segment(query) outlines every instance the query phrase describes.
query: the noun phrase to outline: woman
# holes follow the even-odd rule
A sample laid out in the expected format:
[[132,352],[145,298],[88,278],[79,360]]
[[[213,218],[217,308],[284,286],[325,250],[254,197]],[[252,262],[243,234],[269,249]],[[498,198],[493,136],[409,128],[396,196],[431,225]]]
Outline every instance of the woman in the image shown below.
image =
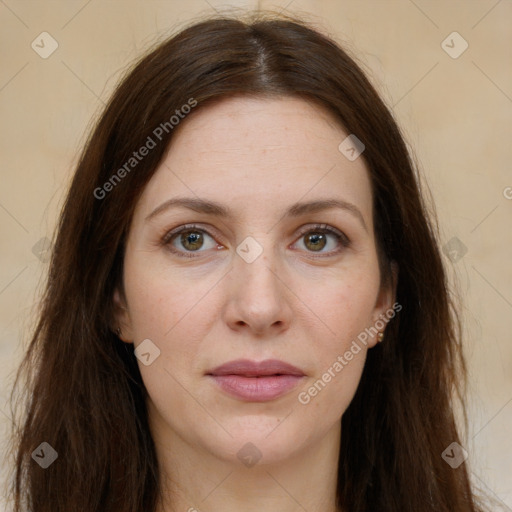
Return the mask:
[[461,397],[465,375],[458,321],[451,304],[433,222],[429,219],[409,155],[395,121],[356,63],[337,44],[301,22],[282,18],[242,20],[221,18],[197,23],[159,45],[133,68],[116,90],[83,151],[61,215],[40,319],[19,376],[28,375],[29,406],[17,439],[15,510],[49,511],[305,510],[312,511],[480,511],[471,489],[463,449],[454,420],[453,397]]

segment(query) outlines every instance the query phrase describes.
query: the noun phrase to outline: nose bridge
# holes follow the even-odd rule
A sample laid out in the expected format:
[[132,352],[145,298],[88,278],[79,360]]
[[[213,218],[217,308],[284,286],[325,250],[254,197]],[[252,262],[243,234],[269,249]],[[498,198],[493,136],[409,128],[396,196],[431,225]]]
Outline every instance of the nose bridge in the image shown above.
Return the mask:
[[283,322],[289,319],[288,310],[289,306],[286,302],[285,285],[279,275],[279,271],[282,267],[279,262],[279,252],[272,247],[272,237],[268,234],[264,237],[248,237],[238,246],[236,260],[233,268],[235,284],[233,298],[238,322],[242,321],[258,331],[264,330],[277,322]]
[[272,246],[271,236],[267,235],[264,239],[261,235],[258,238],[248,237],[237,247],[237,260],[235,264],[235,270],[239,275],[240,281],[245,285],[241,288],[252,288],[247,291],[268,293],[276,291],[277,283],[276,269],[280,266],[277,260],[276,252]]

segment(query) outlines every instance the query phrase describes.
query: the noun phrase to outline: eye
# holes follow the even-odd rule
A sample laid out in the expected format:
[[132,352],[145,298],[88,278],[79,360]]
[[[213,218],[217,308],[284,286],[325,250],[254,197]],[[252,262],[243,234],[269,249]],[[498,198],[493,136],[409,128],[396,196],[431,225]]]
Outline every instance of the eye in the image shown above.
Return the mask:
[[[350,241],[346,235],[340,231],[330,226],[323,224],[319,224],[314,226],[308,226],[304,229],[302,231],[298,242],[302,242],[307,252],[314,253],[320,253],[322,257],[337,254],[345,248],[350,247]],[[330,250],[323,251],[324,248],[330,246],[333,248]]]
[[[167,246],[171,252],[181,257],[191,258],[196,257],[196,253],[200,253],[215,248],[219,249],[223,247],[215,241],[212,235],[206,230],[195,225],[184,225],[164,235],[161,244]],[[318,224],[313,226],[307,226],[301,230],[298,241],[295,244],[302,242],[307,253],[318,253],[318,255],[310,254],[314,257],[325,257],[337,254],[345,248],[350,247],[350,241],[345,234],[333,227],[323,224]],[[322,250],[330,245],[333,246],[331,250],[324,251]]]
[[168,246],[170,251],[180,256],[191,258],[196,256],[192,253],[204,252],[215,247],[219,248],[223,246],[218,245],[211,235],[205,230],[194,225],[185,225],[166,234],[162,240],[162,244]]

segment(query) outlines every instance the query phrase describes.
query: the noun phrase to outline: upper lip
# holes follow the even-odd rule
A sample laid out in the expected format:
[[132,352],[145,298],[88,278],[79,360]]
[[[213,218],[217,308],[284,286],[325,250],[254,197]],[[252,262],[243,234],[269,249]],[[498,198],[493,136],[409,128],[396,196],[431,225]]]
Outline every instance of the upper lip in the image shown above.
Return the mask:
[[217,367],[206,374],[216,376],[237,375],[251,377],[278,375],[285,375],[304,376],[304,372],[298,368],[288,363],[275,359],[268,359],[259,362],[245,359],[239,359],[228,362]]

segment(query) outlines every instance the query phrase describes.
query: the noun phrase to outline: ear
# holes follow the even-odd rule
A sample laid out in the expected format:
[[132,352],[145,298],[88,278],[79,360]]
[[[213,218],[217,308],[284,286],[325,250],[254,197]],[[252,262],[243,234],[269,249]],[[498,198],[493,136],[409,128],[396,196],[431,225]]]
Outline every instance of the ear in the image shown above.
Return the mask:
[[133,343],[133,339],[131,321],[129,312],[124,295],[120,292],[118,288],[116,287],[113,294],[114,314],[115,315],[114,324],[111,331],[115,332],[119,328],[121,332],[118,336],[121,340],[127,343]]
[[374,346],[378,341],[376,332],[384,332],[388,323],[401,308],[395,310],[394,306],[396,303],[396,292],[399,270],[398,264],[393,260],[390,264],[390,275],[388,279],[385,279],[380,288],[372,316],[372,327],[369,329],[376,334],[371,337],[369,345]]

